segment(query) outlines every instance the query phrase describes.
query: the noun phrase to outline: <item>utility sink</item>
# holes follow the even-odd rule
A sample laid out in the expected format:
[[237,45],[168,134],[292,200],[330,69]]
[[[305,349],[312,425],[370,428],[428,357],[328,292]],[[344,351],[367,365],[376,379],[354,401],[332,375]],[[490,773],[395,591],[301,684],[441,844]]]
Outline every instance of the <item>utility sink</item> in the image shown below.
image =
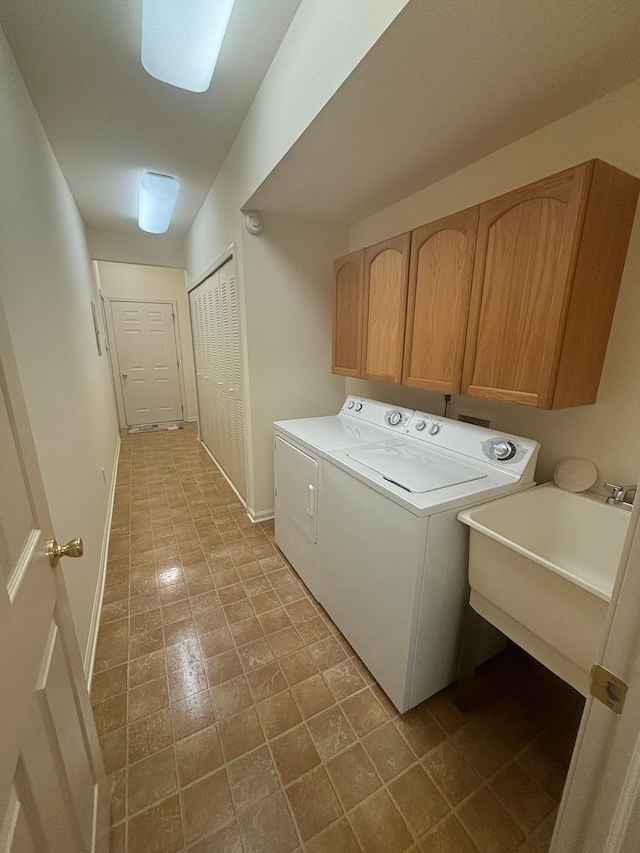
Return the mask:
[[593,495],[566,492],[549,483],[459,513],[458,518],[470,527],[469,581],[471,588],[470,605],[483,617],[584,695],[588,694],[590,669],[595,661],[627,531],[630,515],[627,511],[607,505],[603,499]]

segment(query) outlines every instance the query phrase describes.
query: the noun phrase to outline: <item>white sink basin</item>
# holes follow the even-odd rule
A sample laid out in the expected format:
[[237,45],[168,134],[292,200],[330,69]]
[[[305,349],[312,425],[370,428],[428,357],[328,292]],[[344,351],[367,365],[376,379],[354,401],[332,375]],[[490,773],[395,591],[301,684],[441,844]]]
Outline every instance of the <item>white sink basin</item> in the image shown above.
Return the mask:
[[470,603],[477,612],[584,695],[588,694],[590,669],[595,660],[628,526],[630,513],[606,504],[602,498],[566,492],[550,483],[459,513],[458,518],[471,528],[469,561]]

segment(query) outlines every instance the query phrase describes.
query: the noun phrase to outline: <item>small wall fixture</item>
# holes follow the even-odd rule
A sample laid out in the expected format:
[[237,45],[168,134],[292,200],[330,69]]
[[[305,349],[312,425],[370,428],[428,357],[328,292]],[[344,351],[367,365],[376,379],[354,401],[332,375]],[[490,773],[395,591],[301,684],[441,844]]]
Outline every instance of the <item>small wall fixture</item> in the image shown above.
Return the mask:
[[209,88],[235,0],[143,0],[141,61],[144,68],[153,77],[177,87],[194,92],[204,92]]
[[140,179],[138,224],[142,230],[152,233],[165,233],[168,229],[172,217],[180,187],[180,183],[173,177],[149,172],[144,172]]
[[262,230],[263,226],[263,222],[261,214],[254,212],[250,212],[245,215],[244,223],[248,232],[255,235],[259,234]]

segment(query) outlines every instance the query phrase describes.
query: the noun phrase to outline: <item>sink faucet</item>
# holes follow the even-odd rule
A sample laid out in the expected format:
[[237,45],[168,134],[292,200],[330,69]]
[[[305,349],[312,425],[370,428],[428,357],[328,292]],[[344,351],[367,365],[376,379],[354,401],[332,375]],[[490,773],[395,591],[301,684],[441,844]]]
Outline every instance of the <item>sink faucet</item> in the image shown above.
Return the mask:
[[605,488],[613,492],[607,499],[607,503],[631,511],[636,494],[636,486],[632,485],[621,485],[610,483],[605,483]]

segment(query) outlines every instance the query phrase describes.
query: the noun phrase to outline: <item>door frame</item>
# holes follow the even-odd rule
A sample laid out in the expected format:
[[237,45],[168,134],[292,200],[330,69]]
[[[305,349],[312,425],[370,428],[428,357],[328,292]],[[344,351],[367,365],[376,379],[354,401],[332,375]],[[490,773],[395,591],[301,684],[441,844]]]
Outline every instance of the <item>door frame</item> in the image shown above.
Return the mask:
[[640,607],[640,498],[633,509],[596,662],[626,682],[629,688],[622,714],[618,716],[590,695],[587,699],[549,853],[636,853],[640,826],[640,633],[637,628],[637,617]]
[[108,310],[105,311],[108,348],[113,386],[116,402],[119,426],[122,429],[128,429],[117,353],[117,348],[112,310],[112,304],[118,302],[157,304],[164,304],[171,305],[174,316],[174,330],[178,368],[180,398],[183,414],[183,422],[186,422],[186,399],[180,333],[180,325],[177,301],[164,299],[144,299],[103,296],[104,300],[108,305]]

